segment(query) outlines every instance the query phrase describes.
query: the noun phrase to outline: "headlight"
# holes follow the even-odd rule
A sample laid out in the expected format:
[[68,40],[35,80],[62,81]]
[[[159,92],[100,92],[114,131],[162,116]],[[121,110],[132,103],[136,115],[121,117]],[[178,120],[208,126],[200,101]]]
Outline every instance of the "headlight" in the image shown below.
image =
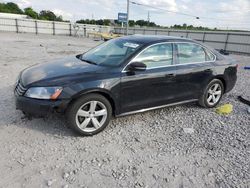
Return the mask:
[[34,98],[39,99],[50,99],[54,100],[58,98],[58,97],[61,93],[62,91],[62,87],[32,87],[30,88],[29,88],[25,94],[26,97]]

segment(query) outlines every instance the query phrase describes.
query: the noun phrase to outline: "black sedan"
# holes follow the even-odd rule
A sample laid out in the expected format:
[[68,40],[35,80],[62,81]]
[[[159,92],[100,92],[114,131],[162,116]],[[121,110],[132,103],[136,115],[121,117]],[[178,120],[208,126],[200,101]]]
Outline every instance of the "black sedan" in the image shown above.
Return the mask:
[[103,130],[108,124],[112,116],[120,116],[168,106],[197,101],[202,106],[208,108],[215,107],[219,102],[223,94],[232,90],[236,82],[237,76],[237,65],[235,61],[229,57],[221,54],[205,45],[189,39],[159,36],[144,36],[134,35],[111,40],[100,45],[92,49],[85,53],[46,64],[41,64],[35,65],[24,70],[19,75],[14,92],[16,101],[16,107],[28,115],[39,116],[45,116],[54,112],[66,114],[68,124],[79,133],[83,135],[93,135]]

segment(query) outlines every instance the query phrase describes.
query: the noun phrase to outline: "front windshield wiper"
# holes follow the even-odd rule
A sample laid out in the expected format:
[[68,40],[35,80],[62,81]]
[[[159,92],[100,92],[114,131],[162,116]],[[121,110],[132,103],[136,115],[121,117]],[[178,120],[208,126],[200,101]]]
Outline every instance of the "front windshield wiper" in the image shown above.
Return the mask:
[[80,57],[81,60],[91,64],[97,65],[97,63],[93,62],[93,61],[81,58]]

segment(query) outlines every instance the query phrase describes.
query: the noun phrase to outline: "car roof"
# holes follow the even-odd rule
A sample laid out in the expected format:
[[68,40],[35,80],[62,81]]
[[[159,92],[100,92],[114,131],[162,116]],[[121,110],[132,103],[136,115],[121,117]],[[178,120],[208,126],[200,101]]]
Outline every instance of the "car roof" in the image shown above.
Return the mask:
[[135,42],[136,43],[147,44],[163,42],[195,42],[194,40],[180,37],[176,37],[160,35],[130,35],[128,36],[121,37],[119,38]]

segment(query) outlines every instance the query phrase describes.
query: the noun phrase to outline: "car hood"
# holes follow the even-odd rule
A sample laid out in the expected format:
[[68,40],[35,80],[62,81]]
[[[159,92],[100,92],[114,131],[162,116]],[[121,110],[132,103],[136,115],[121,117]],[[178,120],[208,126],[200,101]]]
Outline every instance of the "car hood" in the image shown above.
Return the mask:
[[[64,83],[65,79],[69,81],[73,79],[77,76],[77,77],[81,77],[83,74],[87,75],[91,73],[96,72],[102,69],[103,69],[103,67],[87,63],[73,56],[74,57],[70,57],[62,59],[61,59],[48,63],[41,64],[37,64],[26,69],[22,72],[21,77],[21,81],[24,87],[28,86],[26,85],[34,84],[39,85],[43,84],[48,85],[54,85],[58,83],[62,84]],[[63,83],[60,83],[60,81],[64,81]]]

